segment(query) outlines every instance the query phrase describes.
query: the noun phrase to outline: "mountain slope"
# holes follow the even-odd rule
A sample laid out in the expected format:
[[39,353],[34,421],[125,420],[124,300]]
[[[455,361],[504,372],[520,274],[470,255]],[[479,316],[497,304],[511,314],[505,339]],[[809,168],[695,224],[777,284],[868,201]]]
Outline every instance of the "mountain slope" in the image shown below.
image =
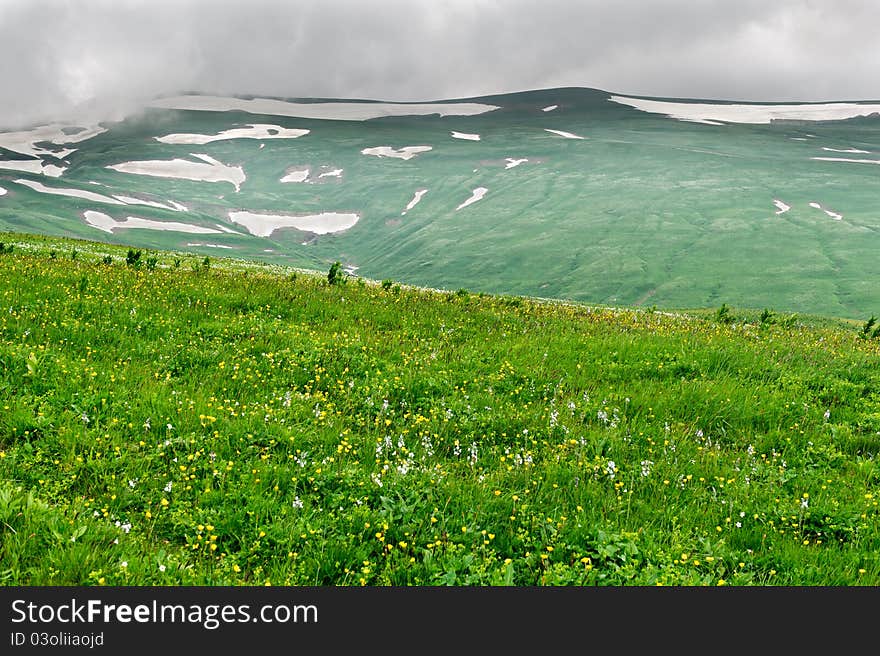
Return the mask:
[[877,183],[880,125],[877,103],[829,103],[805,106],[632,99],[593,89],[565,88],[420,104],[322,100],[167,98],[120,123],[36,130],[32,135],[0,136],[0,228],[258,259],[325,270],[334,259],[372,279],[390,278],[426,286],[671,308],[732,305],[863,319],[880,308],[880,287],[872,283],[880,237]]

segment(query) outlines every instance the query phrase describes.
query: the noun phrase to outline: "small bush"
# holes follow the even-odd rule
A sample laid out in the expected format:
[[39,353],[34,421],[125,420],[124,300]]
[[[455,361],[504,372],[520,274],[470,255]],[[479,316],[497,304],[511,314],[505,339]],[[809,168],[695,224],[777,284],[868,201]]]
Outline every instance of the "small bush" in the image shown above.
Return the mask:
[[129,249],[126,256],[126,261],[127,265],[136,267],[140,265],[141,252],[142,251],[138,250]]
[[797,318],[797,314],[793,312],[793,314],[780,318],[775,322],[780,326],[784,328],[792,328],[796,324]]
[[872,339],[880,337],[880,325],[877,325],[877,319],[873,314],[864,324],[860,332],[860,336],[864,339]]
[[389,279],[386,279],[381,282],[381,286],[383,290],[388,291],[390,290],[393,284],[393,281]]
[[153,271],[156,267],[158,262],[158,258],[156,257],[151,257],[147,258],[146,263],[147,269]]
[[102,263],[106,265],[111,265],[113,261],[113,260],[112,256],[108,254],[109,255],[105,255],[102,259]]
[[716,311],[715,316],[716,321],[725,324],[729,324],[733,322],[733,317],[730,313],[730,309],[724,302],[719,309]]
[[344,281],[344,273],[340,262],[336,261],[331,265],[327,275],[328,284],[332,286],[342,284]]
[[774,317],[774,313],[768,309],[766,307],[762,312],[760,316],[760,321],[761,325],[767,325],[773,323]]

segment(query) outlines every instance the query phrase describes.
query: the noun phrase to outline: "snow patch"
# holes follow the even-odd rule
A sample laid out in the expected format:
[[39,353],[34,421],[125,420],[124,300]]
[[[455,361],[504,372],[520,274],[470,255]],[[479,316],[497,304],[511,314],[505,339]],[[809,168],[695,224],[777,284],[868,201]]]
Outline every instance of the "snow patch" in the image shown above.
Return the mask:
[[201,111],[240,111],[255,114],[331,120],[367,120],[390,116],[435,115],[446,116],[469,116],[481,114],[498,109],[498,106],[476,103],[428,103],[336,102],[300,103],[273,99],[257,98],[250,100],[236,98],[205,95],[188,95],[169,98],[158,99],[149,103],[148,107]]
[[307,167],[305,168],[299,168],[289,169],[286,173],[279,181],[283,183],[294,182],[298,183],[305,182],[308,178],[311,170]]
[[584,137],[568,132],[559,130],[551,129],[545,129],[545,131],[556,134],[563,137],[571,139],[584,139]]
[[89,191],[70,188],[66,188],[48,187],[40,182],[23,179],[16,179],[15,183],[28,187],[37,192],[54,195],[79,198],[95,202],[117,205],[126,205],[124,201],[98,193]]
[[361,150],[361,154],[372,155],[380,157],[390,157],[408,160],[414,157],[420,153],[432,150],[432,146],[406,146],[398,149],[388,146],[381,146],[377,147],[367,148]]
[[507,165],[506,163],[505,169],[510,169],[515,167],[523,163],[528,162],[528,159],[524,158],[520,159],[506,158]]
[[415,192],[413,197],[410,202],[406,206],[404,211],[401,212],[401,215],[405,215],[409,211],[417,204],[428,190],[429,189],[420,189]]
[[[47,125],[39,126],[29,130],[12,132],[0,132],[0,147],[15,152],[36,157],[49,156],[63,158],[76,150],[64,149],[53,150],[36,146],[37,143],[46,142],[60,145],[65,144],[77,143],[93,137],[106,131],[106,127],[94,126],[83,128],[69,124],[54,123]],[[79,128],[75,133],[67,134],[73,128]]]
[[826,147],[822,147],[822,150],[832,152],[844,153],[859,154],[870,154],[870,151],[862,150],[853,148],[845,149],[838,149]]
[[79,198],[95,202],[117,205],[139,205],[174,211],[189,211],[186,207],[174,201],[169,201],[168,204],[121,195],[108,196],[95,192],[71,188],[50,187],[38,182],[18,178],[15,182],[39,192],[54,195]]
[[868,159],[837,158],[831,157],[811,157],[812,160],[822,161],[843,162],[855,163],[876,164],[880,164],[880,160]]
[[247,211],[233,211],[228,214],[231,221],[244,226],[253,236],[268,237],[277,229],[281,228],[292,227],[302,231],[323,234],[339,232],[346,230],[354,226],[360,218],[359,214],[353,213],[345,213],[327,212],[311,215],[284,215],[261,213],[255,213]]
[[451,131],[451,137],[458,139],[476,141],[480,141],[480,134],[472,134],[459,132],[455,131]]
[[245,138],[256,139],[289,139],[298,138],[311,132],[307,129],[289,129],[269,124],[250,124],[246,127],[229,129],[214,135],[192,134],[185,133],[171,134],[154,138],[159,142],[171,144],[193,144],[202,145],[216,141]]
[[209,182],[228,182],[234,185],[236,192],[240,191],[240,186],[246,178],[242,167],[226,165],[205,154],[191,154],[191,156],[203,160],[203,162],[194,162],[182,159],[132,161],[108,166],[105,168],[131,174],[184,179]]
[[838,213],[834,212],[822,207],[819,203],[815,202],[809,202],[810,207],[821,210],[827,214],[831,218],[835,220],[840,220],[844,217]]
[[0,169],[13,170],[45,175],[49,177],[60,177],[67,168],[45,163],[41,160],[0,160]]
[[558,108],[558,105],[549,105],[551,106],[543,107],[541,111],[545,112],[549,112],[553,111]]
[[167,204],[155,201],[151,201],[132,197],[114,194],[114,198],[128,205],[141,205],[174,211],[188,211],[188,208],[181,204],[174,201],[169,201]]
[[774,213],[778,215],[785,213],[792,208],[781,200],[773,200],[774,205],[777,207],[778,211]]
[[483,187],[479,187],[474,189],[470,198],[469,198],[457,207],[456,210],[457,211],[482,199],[488,191],[488,189]]
[[214,234],[220,232],[211,228],[184,223],[156,221],[137,217],[128,217],[123,221],[117,221],[108,215],[98,211],[86,210],[83,215],[87,223],[91,226],[111,234],[116,229],[147,229],[202,234]]
[[652,100],[613,95],[608,99],[613,102],[629,106],[645,112],[663,114],[675,119],[703,123],[715,124],[719,121],[730,123],[768,124],[775,120],[826,121],[841,120],[880,113],[880,104],[870,103],[764,104],[728,104],[677,102]]

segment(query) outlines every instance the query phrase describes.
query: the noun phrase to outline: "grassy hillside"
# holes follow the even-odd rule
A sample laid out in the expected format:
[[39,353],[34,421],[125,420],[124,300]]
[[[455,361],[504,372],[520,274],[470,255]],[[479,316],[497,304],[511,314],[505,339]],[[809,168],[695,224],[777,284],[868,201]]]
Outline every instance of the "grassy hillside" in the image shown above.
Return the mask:
[[[480,285],[478,291],[569,299],[600,304],[668,308],[734,306],[862,319],[880,311],[880,287],[872,283],[880,241],[876,186],[880,147],[880,119],[874,116],[832,121],[779,121],[770,124],[692,123],[611,101],[605,91],[569,87],[466,99],[500,108],[471,116],[390,116],[368,120],[337,120],[228,111],[173,110],[153,107],[119,122],[102,124],[107,131],[67,145],[38,143],[69,155],[41,157],[45,164],[66,168],[59,178],[3,168],[3,160],[28,157],[20,151],[0,151],[0,230],[83,238],[147,248],[186,250],[210,256],[231,256],[326,270],[337,259],[368,277],[450,289]],[[276,214],[358,213],[358,223],[340,232],[319,234],[288,227],[257,235],[230,219],[230,211]],[[183,160],[196,165],[206,155],[247,175],[241,184],[137,175],[110,168],[127,162]],[[289,139],[234,138],[202,144],[159,142],[173,134],[215,135],[252,124],[272,125],[277,130],[309,130],[307,135]],[[133,217],[215,231],[195,234],[169,229],[114,226],[106,232],[87,221],[87,212],[101,213],[120,224]],[[362,153],[381,146],[432,148],[408,160]],[[308,181],[280,182],[290,170],[307,170]],[[487,189],[484,198],[458,210],[476,189]],[[416,205],[407,209],[417,192],[426,190]],[[479,136],[479,141],[454,137],[453,133]],[[171,202],[184,205],[188,211],[171,210]]]
[[880,467],[880,340],[860,337],[861,323],[814,321],[788,315],[659,313],[455,292],[426,291],[353,279],[331,286],[326,277],[251,263],[145,251],[136,264],[127,264],[125,247],[6,233],[0,263],[0,577],[4,584],[432,585],[880,585]]

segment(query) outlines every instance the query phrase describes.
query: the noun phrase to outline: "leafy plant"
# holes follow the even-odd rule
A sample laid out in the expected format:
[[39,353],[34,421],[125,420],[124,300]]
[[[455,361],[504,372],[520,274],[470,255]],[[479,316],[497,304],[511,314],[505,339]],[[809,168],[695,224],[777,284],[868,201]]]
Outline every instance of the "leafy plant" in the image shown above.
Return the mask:
[[327,278],[328,284],[332,286],[342,284],[344,281],[344,273],[342,270],[342,266],[340,262],[336,260],[331,266],[328,271]]
[[864,324],[860,332],[860,336],[864,339],[873,339],[880,336],[880,325],[877,325],[877,319],[873,314]]
[[715,318],[718,322],[726,324],[732,323],[733,319],[732,315],[730,313],[730,309],[724,302],[718,309],[715,314]]

